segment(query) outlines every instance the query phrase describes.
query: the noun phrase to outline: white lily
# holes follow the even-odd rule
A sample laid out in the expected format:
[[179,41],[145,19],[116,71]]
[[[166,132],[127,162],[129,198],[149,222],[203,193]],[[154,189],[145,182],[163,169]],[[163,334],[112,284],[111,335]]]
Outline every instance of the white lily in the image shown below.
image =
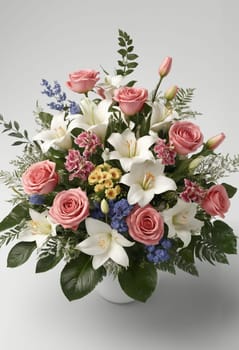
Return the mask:
[[162,129],[167,128],[170,122],[173,120],[178,118],[178,115],[176,111],[172,111],[167,108],[162,104],[158,102],[153,102],[152,107],[152,113],[150,121],[150,130],[157,132]]
[[108,110],[112,102],[108,100],[102,100],[98,105],[88,98],[85,98],[80,101],[80,106],[82,113],[78,115],[74,115],[70,124],[70,129],[72,130],[75,128],[80,128],[84,130],[93,132],[102,139],[103,139],[105,135],[110,114]]
[[52,223],[49,216],[48,217],[48,212],[47,210],[41,213],[38,212],[32,209],[29,209],[31,220],[27,222],[27,226],[24,230],[20,232],[19,237],[20,241],[26,241],[30,242],[32,241],[36,241],[37,247],[39,248],[43,245],[50,235],[52,236],[56,236],[56,228],[57,224]]
[[202,225],[203,227],[203,222],[195,218],[197,210],[197,203],[186,202],[178,198],[177,204],[173,207],[162,212],[162,216],[164,217],[164,221],[167,225],[169,230],[168,235],[169,238],[178,237],[183,241],[184,245],[183,247],[187,247],[190,243],[192,234],[195,235],[199,235]]
[[123,76],[119,75],[112,76],[108,75],[106,75],[104,79],[103,83],[99,84],[99,87],[103,88],[103,92],[106,99],[111,101],[114,94],[114,90],[120,87],[123,79]]
[[125,129],[123,133],[112,133],[107,141],[116,149],[109,153],[109,159],[113,160],[114,158],[119,160],[124,171],[128,172],[134,162],[143,161],[149,159],[154,159],[153,155],[151,151],[149,151],[149,147],[156,141],[155,137],[151,136],[144,136],[136,140],[135,133],[129,129]]
[[40,145],[44,153],[48,151],[51,147],[58,150],[66,150],[71,148],[72,144],[71,133],[71,129],[67,127],[69,123],[65,118],[65,113],[61,113],[53,116],[51,123],[50,130],[45,130],[37,134],[33,139],[36,141],[44,141]]
[[93,257],[92,265],[94,269],[97,269],[105,263],[109,259],[111,259],[118,264],[125,267],[129,266],[129,260],[128,256],[123,247],[129,247],[135,244],[131,242],[124,237],[123,235],[118,233],[117,230],[113,229],[107,224],[101,221],[91,218],[87,218],[85,221],[87,233],[91,236],[87,238],[76,246],[76,248],[88,255],[92,255]]
[[159,194],[170,190],[175,191],[177,186],[173,179],[168,178],[164,174],[164,165],[161,164],[160,160],[145,160],[147,161],[137,163],[133,163],[130,172],[127,174],[123,175],[120,182],[130,187],[127,198],[128,202],[132,205],[138,203],[142,207],[148,204],[153,198],[155,194]]

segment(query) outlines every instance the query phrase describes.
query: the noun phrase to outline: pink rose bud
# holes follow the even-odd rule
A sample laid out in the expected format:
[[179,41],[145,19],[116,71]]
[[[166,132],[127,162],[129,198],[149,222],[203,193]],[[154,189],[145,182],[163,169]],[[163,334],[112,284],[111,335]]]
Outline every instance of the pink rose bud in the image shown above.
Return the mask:
[[93,89],[100,78],[98,76],[99,72],[98,72],[94,70],[79,70],[81,71],[74,72],[68,75],[70,80],[66,82],[67,86],[73,91],[79,93],[85,93]]
[[148,97],[148,92],[147,90],[143,88],[127,87],[122,87],[120,88],[115,90],[113,99],[119,103],[119,106],[123,113],[124,113],[129,116],[131,116],[139,112],[143,107]]
[[173,86],[172,86],[168,89],[166,91],[164,95],[165,98],[169,101],[175,98],[175,97],[177,93],[179,88],[175,85]]
[[206,143],[206,145],[209,150],[213,150],[215,149],[224,141],[225,137],[226,137],[224,133],[223,132],[209,139]]
[[159,74],[162,79],[164,77],[167,76],[171,69],[172,61],[172,57],[168,57],[170,56],[166,57],[162,63],[159,68]]

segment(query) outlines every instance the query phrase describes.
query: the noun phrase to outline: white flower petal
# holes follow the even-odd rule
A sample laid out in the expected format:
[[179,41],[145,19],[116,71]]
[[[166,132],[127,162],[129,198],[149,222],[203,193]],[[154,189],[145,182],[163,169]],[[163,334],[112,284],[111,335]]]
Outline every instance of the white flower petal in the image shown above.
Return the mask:
[[145,150],[147,150],[156,142],[156,138],[152,136],[143,136],[137,140],[137,146],[138,154],[144,154]]
[[92,265],[95,270],[97,269],[105,263],[109,258],[109,257],[108,253],[107,253],[100,255],[96,255],[94,256],[92,261]]
[[[86,254],[91,255],[99,255],[104,254],[107,250],[109,246],[109,242],[107,241],[107,237],[105,237],[105,234],[97,234],[99,235],[92,236],[86,239],[77,245],[76,248],[80,250]],[[99,244],[101,240],[105,242],[105,245],[101,244]]]
[[56,129],[61,128],[64,130],[66,130],[66,124],[65,117],[65,113],[59,113],[61,114],[54,115],[51,122],[51,128],[52,130]]
[[141,198],[138,202],[139,206],[143,207],[150,203],[151,199],[152,200],[154,196],[154,189],[149,189],[151,190],[143,191],[142,190],[143,194]]
[[113,261],[122,266],[127,267],[129,264],[129,260],[128,256],[126,252],[122,246],[116,243],[112,243],[111,247],[108,254],[109,254],[109,256]]
[[158,176],[155,182],[155,193],[158,194],[168,191],[175,191],[177,188],[176,183],[171,179],[167,177],[162,175],[163,176]]
[[129,247],[134,245],[135,243],[136,242],[132,242],[125,238],[122,234],[116,233],[117,234],[113,234],[113,236],[116,242],[122,246]]
[[133,184],[130,188],[128,194],[127,199],[130,205],[132,205],[140,202],[144,196],[144,191],[143,191],[141,186],[137,184]]
[[111,233],[112,230],[110,226],[107,224],[99,220],[89,217],[87,218],[86,218],[85,222],[87,233],[91,236],[97,235],[98,234],[107,233]]

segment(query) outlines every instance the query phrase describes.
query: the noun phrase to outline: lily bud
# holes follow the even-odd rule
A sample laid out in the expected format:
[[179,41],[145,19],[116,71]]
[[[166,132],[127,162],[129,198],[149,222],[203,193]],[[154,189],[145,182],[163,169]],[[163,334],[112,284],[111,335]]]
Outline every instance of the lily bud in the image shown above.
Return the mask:
[[166,91],[164,95],[165,98],[169,101],[173,99],[176,95],[178,91],[178,87],[175,85],[173,86],[172,86],[168,89]]
[[199,165],[204,158],[203,156],[198,156],[198,157],[192,160],[189,165],[189,169],[190,171],[194,171]]
[[100,207],[103,214],[107,215],[109,211],[109,207],[108,202],[104,199],[102,199],[101,202]]
[[225,137],[226,137],[224,133],[223,132],[209,139],[206,143],[206,145],[209,150],[213,150],[215,149],[224,141]]
[[167,76],[171,69],[172,61],[172,57],[168,57],[170,56],[166,57],[162,63],[159,68],[159,74],[162,79],[164,77]]

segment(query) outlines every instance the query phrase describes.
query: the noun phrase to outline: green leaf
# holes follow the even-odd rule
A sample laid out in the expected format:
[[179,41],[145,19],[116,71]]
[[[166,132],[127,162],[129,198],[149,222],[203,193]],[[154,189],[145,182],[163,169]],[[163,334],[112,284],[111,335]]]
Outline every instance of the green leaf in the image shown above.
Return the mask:
[[36,273],[46,272],[47,271],[53,268],[60,262],[63,257],[63,253],[62,252],[56,255],[50,254],[49,255],[38,260],[36,267]]
[[212,240],[216,245],[220,251],[225,253],[228,254],[236,254],[237,252],[237,239],[233,232],[232,228],[225,223],[225,222],[218,220],[214,222],[214,225],[212,233]]
[[23,203],[20,203],[12,209],[12,210],[0,223],[0,232],[3,231],[4,231],[14,226],[15,226],[21,222],[21,220],[29,216],[29,209],[27,203]]
[[100,268],[96,270],[93,269],[92,264],[92,260],[90,256],[84,255],[82,252],[79,257],[73,260],[66,264],[61,274],[61,286],[63,291],[65,295],[70,301],[81,298],[90,293],[94,289],[97,284],[102,278],[105,272],[104,268]]
[[130,60],[134,60],[138,58],[138,56],[139,55],[130,53],[128,54],[127,55],[127,59]]
[[122,49],[118,50],[118,52],[121,56],[125,57],[127,54],[127,50],[125,49]]
[[20,126],[18,122],[16,121],[14,121],[14,126],[17,131],[20,129]]
[[118,278],[119,278],[119,282],[122,288],[127,295],[134,299],[139,301],[144,302],[151,296],[155,289],[157,285],[157,271],[154,265],[149,263],[145,263],[142,265],[135,264],[119,273]]
[[34,242],[21,242],[17,244],[10,250],[10,251],[8,255],[7,262],[7,267],[11,267],[11,268],[19,266],[26,262],[28,260],[32,253],[36,248],[36,243]]
[[226,183],[222,183],[222,184],[226,190],[229,198],[232,198],[235,194],[237,192],[237,188],[234,187]]
[[173,261],[169,261],[171,260],[164,262],[160,262],[157,266],[158,269],[162,271],[168,272],[172,274],[176,275],[176,271]]
[[124,40],[120,37],[118,38],[119,42],[118,41],[119,46],[124,47],[126,46],[126,44]]
[[127,64],[127,68],[135,68],[139,65],[138,64],[137,62],[132,62]]
[[138,81],[135,80],[131,80],[133,81],[128,82],[126,86],[130,87],[134,86],[134,84]]
[[50,125],[51,121],[53,117],[53,115],[48,113],[42,112],[39,113],[39,118],[43,124],[48,125]]
[[12,146],[16,146],[21,145],[26,143],[26,141],[14,141],[16,142],[12,143]]

